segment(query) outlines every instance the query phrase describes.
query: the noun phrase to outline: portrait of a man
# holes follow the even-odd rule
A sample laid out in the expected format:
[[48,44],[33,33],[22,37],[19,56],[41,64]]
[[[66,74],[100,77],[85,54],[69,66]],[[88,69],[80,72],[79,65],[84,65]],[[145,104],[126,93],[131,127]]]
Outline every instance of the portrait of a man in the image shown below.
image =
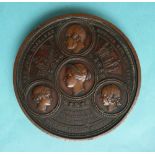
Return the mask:
[[78,53],[83,49],[85,48],[85,42],[87,35],[85,30],[81,25],[77,24],[72,24],[74,25],[69,26],[66,32],[66,43],[67,49],[72,51],[74,53]]

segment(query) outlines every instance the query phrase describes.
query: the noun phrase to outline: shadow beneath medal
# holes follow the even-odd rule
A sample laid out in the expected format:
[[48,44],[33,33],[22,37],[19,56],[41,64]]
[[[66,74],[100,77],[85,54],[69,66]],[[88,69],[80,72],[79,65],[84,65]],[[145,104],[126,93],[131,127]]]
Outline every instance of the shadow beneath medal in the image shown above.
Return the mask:
[[39,18],[32,22],[31,24],[30,22],[30,26],[31,27],[27,28],[27,32],[24,32],[28,34],[27,35],[36,28],[37,28],[39,24],[40,25],[48,20],[58,16],[61,16],[67,14],[88,14],[92,15],[97,16],[106,20],[112,23],[118,27],[119,29],[119,25],[118,21],[115,20],[113,16],[112,18],[109,13],[104,12],[104,10],[97,10],[92,8],[88,8],[84,7],[80,8],[77,6],[73,6],[71,7],[62,7],[61,9],[61,7],[55,11],[51,11],[47,12],[41,16],[37,17]]
[[18,43],[19,46],[17,47],[20,47],[25,38],[26,37],[34,30],[40,25],[41,25],[46,22],[46,21],[55,17],[64,15],[69,14],[88,14],[92,15],[97,16],[106,20],[112,23],[118,27],[119,29],[119,22],[114,20],[116,19],[115,18],[110,16],[110,14],[105,12],[104,9],[100,10],[96,10],[95,8],[87,8],[83,6],[80,8],[77,6],[74,6],[70,7],[61,7],[58,9],[54,11],[48,11],[45,13],[41,15],[43,16],[38,15],[38,18],[35,20],[34,20],[27,25],[29,25],[24,32],[24,34],[20,36],[22,37],[18,39],[21,40]]

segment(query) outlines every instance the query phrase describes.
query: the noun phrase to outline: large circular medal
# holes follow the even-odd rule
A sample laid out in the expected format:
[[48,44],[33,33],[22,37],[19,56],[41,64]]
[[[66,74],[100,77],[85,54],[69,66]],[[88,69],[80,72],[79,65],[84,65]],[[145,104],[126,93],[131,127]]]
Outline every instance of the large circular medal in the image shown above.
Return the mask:
[[14,86],[17,97],[21,107],[30,120],[39,127],[45,131],[52,134],[63,137],[77,139],[88,138],[96,136],[106,132],[113,128],[125,117],[132,106],[136,98],[139,91],[140,79],[140,66],[134,49],[129,41],[122,32],[113,25],[103,19],[90,15],[77,14],[73,15],[67,15],[54,18],[41,25],[26,38],[19,50],[14,67]]

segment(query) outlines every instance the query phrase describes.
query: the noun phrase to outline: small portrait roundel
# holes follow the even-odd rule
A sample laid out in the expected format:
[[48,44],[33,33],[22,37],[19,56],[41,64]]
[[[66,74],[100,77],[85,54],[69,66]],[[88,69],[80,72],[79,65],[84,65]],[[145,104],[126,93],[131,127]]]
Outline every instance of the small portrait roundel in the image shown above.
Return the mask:
[[113,84],[106,86],[101,89],[101,102],[103,103],[104,109],[104,110],[108,112],[112,112],[120,106],[121,106],[120,98],[121,96],[121,92],[119,88],[117,86]]
[[57,94],[55,90],[49,87],[42,85],[38,85],[34,87],[33,87],[30,91],[28,95],[28,98],[30,102],[29,101],[29,106],[33,112],[38,113],[45,114],[50,112],[54,110],[56,107],[58,103],[58,98]]
[[101,87],[97,90],[96,94],[97,93],[95,97],[95,103],[100,111],[101,111],[108,114],[116,114],[121,112],[125,107],[127,103],[127,96],[126,89],[124,88],[119,88],[121,87],[113,83],[112,84],[108,84],[103,86],[99,86]]
[[66,50],[70,53],[75,54],[79,54],[86,51],[90,45],[92,41],[92,36],[88,27],[86,27],[81,24],[75,23],[71,23],[73,24],[70,24],[65,27],[64,28],[62,34],[61,32],[61,36],[63,33],[63,44],[65,48],[65,50]]

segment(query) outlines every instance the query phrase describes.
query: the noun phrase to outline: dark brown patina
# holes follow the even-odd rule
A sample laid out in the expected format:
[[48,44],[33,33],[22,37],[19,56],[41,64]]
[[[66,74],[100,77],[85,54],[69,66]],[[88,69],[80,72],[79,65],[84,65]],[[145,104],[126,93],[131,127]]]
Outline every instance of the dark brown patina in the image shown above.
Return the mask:
[[122,32],[108,22],[100,18],[90,15],[77,14],[73,15],[66,15],[49,20],[34,31],[26,38],[18,53],[14,68],[14,84],[16,95],[20,104],[20,105],[28,117],[39,127],[45,131],[62,137],[75,139],[90,138],[106,132],[113,128],[125,117],[135,101],[139,91],[140,83],[140,66],[134,49],[129,41]]

